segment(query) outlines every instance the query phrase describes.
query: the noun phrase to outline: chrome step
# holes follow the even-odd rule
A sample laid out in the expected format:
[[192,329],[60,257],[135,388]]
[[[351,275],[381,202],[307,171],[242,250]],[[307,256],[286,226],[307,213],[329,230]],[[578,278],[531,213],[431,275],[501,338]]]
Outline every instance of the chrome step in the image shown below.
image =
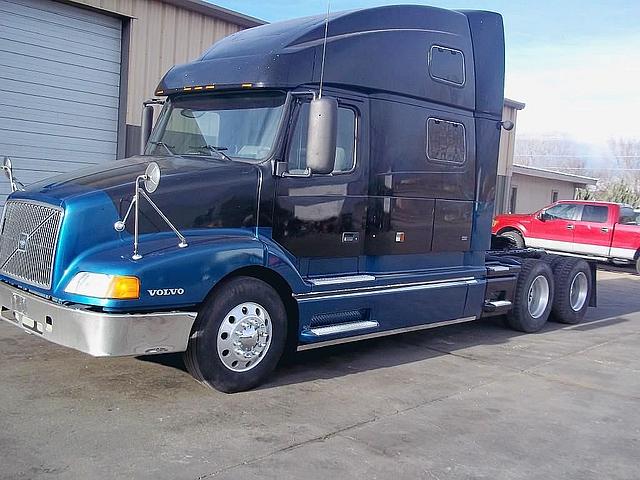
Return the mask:
[[359,321],[355,322],[352,322],[330,325],[310,329],[309,331],[316,336],[323,336],[354,331],[373,328],[377,328],[380,325],[375,321]]
[[512,305],[512,301],[502,300],[497,300],[495,301],[489,301],[485,302],[484,307],[484,311],[490,312],[494,312],[498,310],[504,310],[509,309]]

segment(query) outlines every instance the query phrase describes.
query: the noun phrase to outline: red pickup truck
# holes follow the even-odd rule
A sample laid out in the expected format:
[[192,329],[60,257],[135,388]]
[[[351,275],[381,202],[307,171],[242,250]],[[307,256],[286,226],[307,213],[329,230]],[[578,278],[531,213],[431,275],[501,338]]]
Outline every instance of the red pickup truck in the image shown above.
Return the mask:
[[573,201],[560,201],[531,214],[508,214],[496,216],[493,222],[492,233],[508,238],[519,247],[537,247],[552,251],[604,260],[629,263],[635,263],[637,269],[640,274],[640,214],[631,207],[615,203],[571,200]]

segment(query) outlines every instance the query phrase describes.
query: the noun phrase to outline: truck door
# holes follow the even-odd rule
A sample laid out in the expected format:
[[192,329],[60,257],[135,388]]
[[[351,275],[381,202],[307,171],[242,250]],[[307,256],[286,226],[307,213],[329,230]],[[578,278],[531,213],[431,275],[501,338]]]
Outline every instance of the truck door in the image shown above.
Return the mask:
[[569,203],[560,203],[550,207],[534,217],[531,222],[530,229],[526,242],[528,246],[544,248],[557,251],[570,252],[574,252],[574,232],[576,221],[579,217],[581,209],[581,205]]
[[575,222],[574,239],[574,249],[575,253],[600,256],[608,256],[612,241],[614,218],[610,219],[609,206],[605,205],[587,205],[583,206],[582,213],[579,221]]
[[[279,178],[277,186],[273,236],[276,241],[297,258],[299,270],[303,276],[349,275],[357,273],[359,258],[363,251],[367,198],[366,165],[366,154],[358,145],[360,140],[364,146],[362,123],[366,113],[366,104],[362,100],[341,98],[339,102],[336,159],[334,171],[327,175],[315,174],[311,177],[293,176]],[[290,175],[302,175],[306,167],[306,151],[309,103],[308,99],[298,98],[293,113],[285,153]]]

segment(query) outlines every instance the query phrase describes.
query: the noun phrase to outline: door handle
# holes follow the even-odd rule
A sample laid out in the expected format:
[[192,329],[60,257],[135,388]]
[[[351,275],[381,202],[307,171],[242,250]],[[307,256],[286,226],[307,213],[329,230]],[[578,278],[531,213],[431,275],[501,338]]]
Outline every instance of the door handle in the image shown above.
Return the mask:
[[607,233],[609,230],[609,228],[607,227],[601,227],[601,231],[605,233]]
[[572,230],[576,227],[575,226],[571,224],[570,224],[566,226],[567,229]]
[[342,235],[342,242],[345,243],[354,243],[359,241],[359,236],[358,232],[344,232]]

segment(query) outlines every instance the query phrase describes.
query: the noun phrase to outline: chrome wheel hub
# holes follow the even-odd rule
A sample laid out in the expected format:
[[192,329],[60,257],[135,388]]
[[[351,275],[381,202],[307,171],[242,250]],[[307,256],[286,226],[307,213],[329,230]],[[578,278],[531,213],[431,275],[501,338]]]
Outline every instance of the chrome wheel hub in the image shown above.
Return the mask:
[[271,320],[268,313],[261,305],[251,302],[244,302],[231,309],[226,315],[219,328],[217,339],[217,349],[219,357],[224,365],[229,369],[236,372],[242,372],[252,369],[261,362],[269,348],[271,342],[272,330]]
[[587,277],[584,272],[578,272],[574,277],[571,284],[570,289],[570,303],[571,307],[575,312],[580,311],[583,307],[587,299],[588,289],[588,281]]
[[535,319],[540,318],[545,311],[549,302],[549,296],[550,290],[548,281],[546,277],[542,275],[538,275],[531,284],[528,294],[528,310],[530,315]]

